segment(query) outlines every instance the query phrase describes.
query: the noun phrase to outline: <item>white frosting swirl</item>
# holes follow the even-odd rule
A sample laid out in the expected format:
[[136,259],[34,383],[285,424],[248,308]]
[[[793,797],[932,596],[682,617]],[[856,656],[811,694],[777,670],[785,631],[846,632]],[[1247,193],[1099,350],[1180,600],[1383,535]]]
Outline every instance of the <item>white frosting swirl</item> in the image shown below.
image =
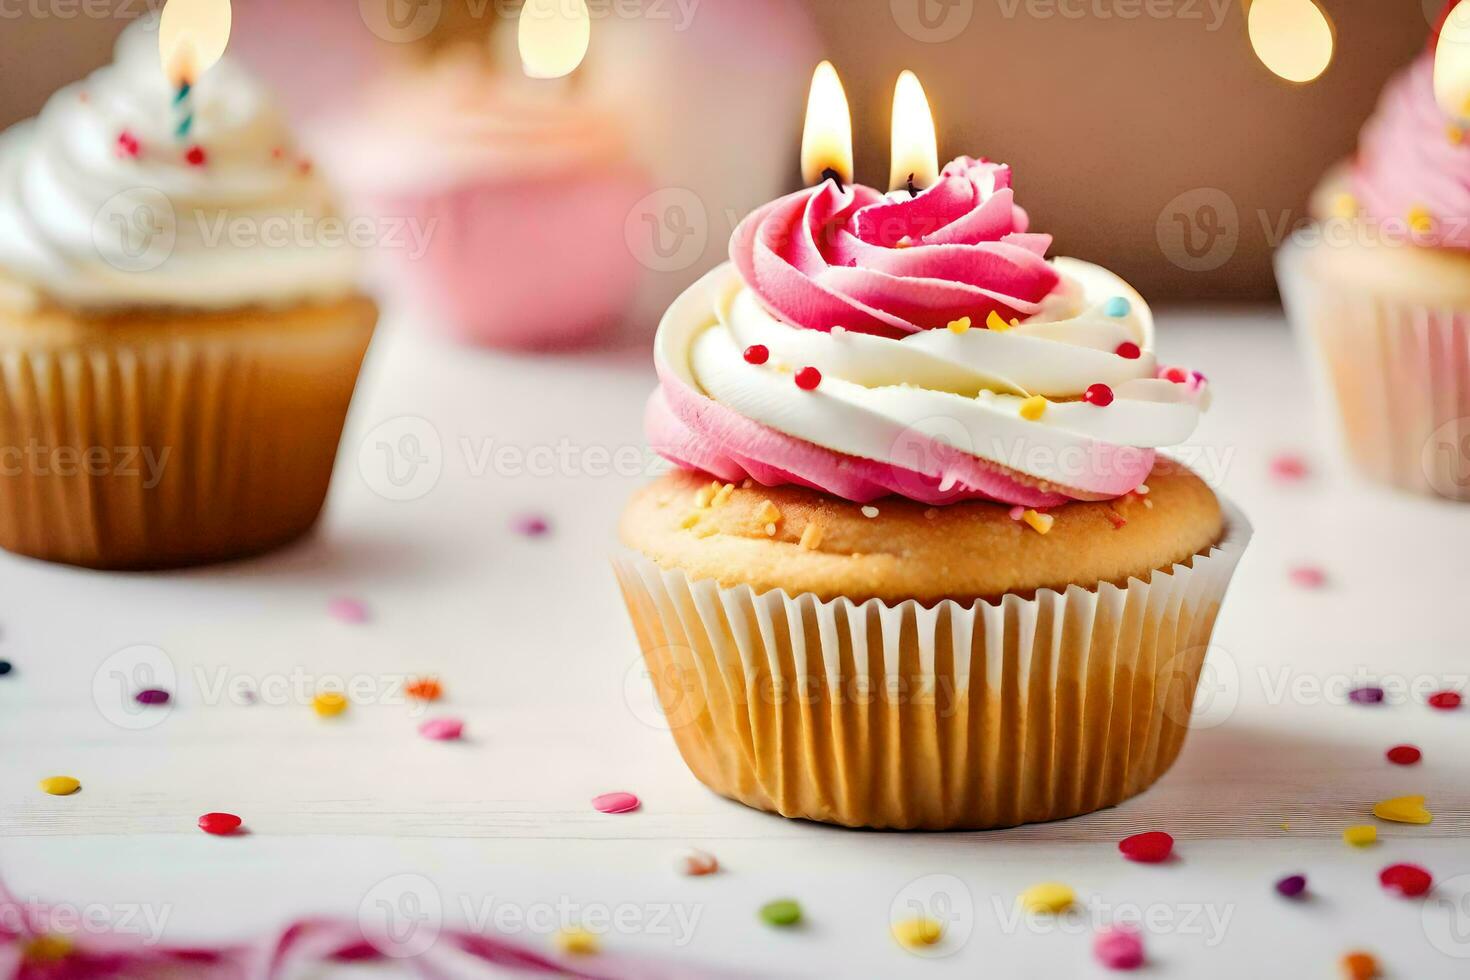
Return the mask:
[[[290,133],[261,85],[227,57],[199,80],[192,93],[194,124],[185,139],[175,133],[181,116],[160,64],[155,20],[132,25],[118,41],[114,63],[53,95],[39,117],[0,135],[0,270],[56,302],[79,309],[154,306],[217,309],[338,298],[354,289],[358,257],[326,186],[293,152]],[[189,162],[189,151],[197,146],[204,158]]]

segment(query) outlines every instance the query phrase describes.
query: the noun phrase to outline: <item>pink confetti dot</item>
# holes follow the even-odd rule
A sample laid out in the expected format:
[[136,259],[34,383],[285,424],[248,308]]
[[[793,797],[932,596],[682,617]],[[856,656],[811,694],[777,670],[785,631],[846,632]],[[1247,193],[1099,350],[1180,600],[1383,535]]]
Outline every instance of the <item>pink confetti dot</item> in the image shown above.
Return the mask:
[[444,741],[458,740],[463,736],[464,722],[457,718],[436,718],[424,721],[419,727],[419,731],[422,736],[431,740]]
[[612,792],[603,794],[593,798],[592,803],[595,809],[602,813],[609,814],[620,814],[633,812],[639,809],[641,805],[639,798],[633,794],[625,792]]
[[1273,458],[1270,463],[1270,473],[1277,480],[1283,482],[1298,482],[1305,479],[1310,473],[1309,465],[1303,457],[1294,453],[1283,453]]
[[1320,589],[1325,586],[1327,579],[1325,571],[1315,566],[1300,566],[1290,570],[1289,577],[1293,584],[1303,589]]
[[359,600],[346,597],[332,598],[328,604],[328,613],[334,618],[344,623],[359,624],[366,622],[369,618],[369,612],[367,606]]
[[512,521],[512,530],[519,535],[532,538],[546,536],[550,531],[550,523],[545,517],[533,514],[528,514],[519,517]]
[[1109,969],[1124,971],[1137,969],[1143,965],[1145,960],[1142,936],[1134,930],[1122,926],[1101,930],[1095,938],[1093,946],[1094,954],[1100,963]]

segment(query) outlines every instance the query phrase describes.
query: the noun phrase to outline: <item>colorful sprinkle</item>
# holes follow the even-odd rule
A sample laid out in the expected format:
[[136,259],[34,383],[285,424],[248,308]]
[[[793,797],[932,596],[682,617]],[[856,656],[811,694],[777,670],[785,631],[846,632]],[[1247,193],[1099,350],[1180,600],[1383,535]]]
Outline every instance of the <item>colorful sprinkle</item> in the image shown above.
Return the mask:
[[823,377],[817,368],[808,366],[801,369],[795,374],[795,381],[798,388],[807,391],[814,391],[821,383]]
[[1379,819],[1391,822],[1421,825],[1426,825],[1432,822],[1433,816],[1425,806],[1425,797],[1421,795],[1411,795],[1378,802],[1373,808],[1373,815]]
[[1348,698],[1354,703],[1364,705],[1374,705],[1381,704],[1385,698],[1384,688],[1373,686],[1367,686],[1349,691]]
[[959,335],[967,333],[972,327],[972,319],[968,316],[949,322],[946,328],[952,333]]
[[1426,208],[1422,206],[1416,206],[1410,210],[1407,217],[1410,229],[1417,234],[1427,234],[1433,231],[1435,224],[1433,214]]
[[1175,367],[1166,370],[1163,374],[1163,378],[1173,383],[1181,384],[1189,381],[1189,375],[1184,369]]
[[1130,836],[1119,842],[1118,847],[1121,854],[1129,860],[1141,863],[1161,863],[1170,859],[1173,852],[1174,840],[1170,834],[1160,831],[1151,831]]
[[937,920],[925,917],[917,917],[893,923],[891,929],[895,940],[906,949],[915,949],[936,945],[943,937],[943,924]]
[[459,740],[463,735],[464,723],[461,719],[453,718],[437,718],[424,721],[418,728],[419,734],[428,739],[438,741],[448,741]]
[[211,812],[198,817],[198,828],[209,835],[224,836],[234,834],[242,824],[242,820],[238,815],[220,812]]
[[549,533],[551,528],[549,520],[543,516],[534,514],[527,514],[516,517],[511,523],[511,530],[518,535],[529,538],[543,537]]
[[1140,359],[1142,352],[1138,344],[1130,341],[1125,341],[1118,346],[1115,352],[1118,357],[1131,360]]
[[1104,517],[1109,521],[1115,530],[1120,530],[1127,525],[1128,521],[1110,504],[1103,512]]
[[1111,387],[1103,383],[1097,383],[1088,387],[1084,395],[1084,401],[1097,407],[1106,407],[1112,404],[1115,399],[1115,393]]
[[800,923],[802,919],[802,909],[797,901],[790,899],[782,899],[769,902],[761,907],[759,911],[759,916],[762,921],[771,926],[785,928],[794,926]]
[[1327,578],[1325,571],[1319,567],[1313,566],[1299,566],[1291,569],[1289,575],[1291,582],[1299,588],[1315,590],[1323,588],[1326,584]]
[[1124,296],[1110,298],[1105,305],[1105,312],[1107,316],[1115,318],[1122,318],[1128,316],[1132,309],[1130,301]]
[[1283,453],[1273,458],[1270,463],[1270,474],[1277,480],[1283,482],[1295,482],[1305,479],[1309,473],[1309,467],[1305,459],[1299,455],[1290,453]]
[[1020,324],[1018,320],[1012,319],[1009,323],[1000,315],[998,311],[992,310],[987,317],[987,328],[993,332],[1004,333],[1014,328]]
[[189,148],[185,155],[185,160],[188,165],[195,167],[204,167],[207,163],[207,155],[205,150],[200,146],[196,145]]
[[1307,886],[1307,879],[1305,875],[1296,874],[1280,878],[1275,884],[1275,890],[1284,897],[1291,898],[1298,898],[1305,893]]
[[1015,505],[1008,511],[1008,515],[1011,520],[1019,522],[1024,518],[1027,508],[1020,505]]
[[406,696],[413,700],[426,701],[430,702],[439,700],[443,694],[442,685],[438,679],[433,677],[417,678],[408,681],[404,688]]
[[1453,691],[1441,691],[1428,696],[1427,703],[1430,707],[1440,710],[1455,710],[1461,706],[1463,699],[1460,693]]
[[1064,884],[1049,882],[1034,885],[1024,891],[1020,898],[1023,906],[1030,911],[1037,913],[1061,914],[1075,903],[1075,891]]
[[1045,413],[1049,404],[1046,398],[1038,395],[1030,397],[1022,402],[1019,411],[1021,417],[1029,421],[1036,421],[1041,419]]
[[39,783],[40,789],[47,794],[57,796],[65,796],[79,791],[81,783],[76,779],[68,776],[53,776],[42,779]]
[[568,955],[580,956],[595,955],[600,951],[600,943],[596,936],[587,930],[580,928],[565,928],[556,933],[554,939],[557,948],[562,952]]
[[1375,957],[1368,953],[1360,951],[1353,951],[1343,956],[1340,962],[1341,971],[1345,980],[1376,980],[1381,974],[1379,965]]
[[364,603],[356,599],[348,597],[335,597],[328,602],[327,611],[330,616],[341,622],[352,624],[360,624],[366,622],[370,615],[368,608]]
[[1100,963],[1109,969],[1123,971],[1139,969],[1145,962],[1144,946],[1141,935],[1135,930],[1127,927],[1112,927],[1100,931],[1094,939],[1093,948],[1094,955]]
[[804,528],[800,538],[799,545],[804,550],[813,551],[819,549],[824,534],[823,529],[819,524],[809,523]]
[[320,717],[334,717],[342,714],[348,708],[348,701],[344,694],[337,692],[323,692],[316,695],[313,700],[313,708]]
[[767,498],[757,510],[755,516],[758,522],[765,524],[778,523],[782,520],[782,515],[778,507]]
[[610,792],[594,797],[592,803],[595,809],[604,814],[622,814],[637,811],[642,803],[636,795],[626,792]]
[[768,362],[770,355],[769,349],[764,345],[756,344],[746,348],[743,355],[745,361],[750,364],[755,365],[762,365]]
[[1379,876],[1380,883],[1385,889],[1405,897],[1420,897],[1432,889],[1433,881],[1432,876],[1422,867],[1411,864],[1395,864],[1383,869]]
[[1465,130],[1460,126],[1453,124],[1448,124],[1446,131],[1446,136],[1450,143],[1457,146],[1461,145],[1465,142],[1466,136]]
[[7,660],[0,660],[0,676],[4,676],[10,674],[13,670],[13,664]]
[[1339,219],[1348,220],[1355,218],[1359,213],[1359,205],[1357,199],[1351,193],[1343,192],[1334,197],[1331,207],[1331,215]]
[[160,689],[145,689],[136,693],[134,699],[139,705],[152,706],[164,705],[170,702],[170,693]]
[[861,512],[864,517],[868,519],[875,519],[880,516],[880,509],[874,506],[869,505],[861,507]]
[[1414,745],[1405,744],[1392,747],[1386,753],[1386,758],[1392,763],[1405,766],[1417,764],[1422,759],[1422,751]]
[[[29,964],[50,964],[63,960],[71,954],[75,946],[68,937],[55,934],[43,934],[30,939],[23,943],[21,951],[23,959]],[[22,969],[19,973],[24,974],[29,971]],[[85,966],[81,968],[82,972],[86,970]]]
[[116,147],[118,156],[130,159],[135,159],[139,157],[141,152],[141,145],[137,138],[129,131],[124,130],[117,138]]
[[1039,512],[1035,510],[1027,510],[1022,517],[1024,522],[1039,534],[1045,536],[1052,530],[1056,519],[1053,515]]
[[675,864],[676,869],[683,875],[693,877],[701,877],[714,874],[719,871],[719,863],[714,855],[699,849],[691,849],[677,856]]
[[1355,847],[1364,847],[1377,843],[1377,828],[1372,825],[1354,825],[1345,829],[1342,835],[1345,842]]

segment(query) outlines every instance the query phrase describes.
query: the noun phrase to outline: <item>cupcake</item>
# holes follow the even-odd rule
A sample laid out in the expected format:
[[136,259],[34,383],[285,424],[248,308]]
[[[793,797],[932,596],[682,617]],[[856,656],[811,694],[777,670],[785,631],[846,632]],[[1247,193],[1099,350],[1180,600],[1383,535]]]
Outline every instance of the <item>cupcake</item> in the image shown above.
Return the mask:
[[1362,132],[1356,157],[1327,176],[1312,200],[1314,224],[1296,235],[1278,254],[1278,278],[1288,313],[1311,360],[1316,363],[1330,417],[1335,419],[1348,457],[1361,473],[1386,485],[1470,501],[1470,283],[1470,144],[1465,123],[1444,112],[1435,96],[1435,56],[1427,53],[1390,82],[1375,113]]
[[259,552],[289,541],[312,527],[323,504],[345,415],[377,317],[375,305],[355,290],[356,262],[328,189],[292,151],[288,134],[262,88],[227,59],[200,78],[188,103],[178,106],[160,65],[156,26],[141,22],[122,33],[113,64],[53,96],[39,116],[0,135],[0,495],[0,546],[20,554],[98,568],[154,568],[228,559]]
[[978,829],[1063,818],[1115,804],[1157,781],[1180,752],[1213,623],[1250,527],[1194,474],[1155,453],[1190,436],[1209,397],[1202,375],[1156,362],[1151,312],[1140,295],[1107,270],[1072,259],[1046,260],[1051,238],[1029,232],[1026,213],[1015,205],[1009,167],[961,158],[918,195],[826,182],[757,210],[733,234],[730,261],[676,300],[659,327],[654,358],[661,382],[648,407],[649,440],[676,468],[636,495],[623,516],[618,574],[645,658],[679,749],[695,775],[717,793],[785,816],[873,828]]

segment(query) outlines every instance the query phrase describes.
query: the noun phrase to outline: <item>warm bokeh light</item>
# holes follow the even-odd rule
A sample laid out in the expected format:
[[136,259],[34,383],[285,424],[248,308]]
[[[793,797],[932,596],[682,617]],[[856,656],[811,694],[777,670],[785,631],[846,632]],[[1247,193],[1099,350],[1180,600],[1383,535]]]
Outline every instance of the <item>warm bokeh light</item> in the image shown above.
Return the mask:
[[1291,82],[1304,83],[1315,80],[1328,68],[1334,55],[1335,39],[1332,24],[1322,9],[1312,0],[1251,0],[1248,16],[1248,29],[1252,46],[1263,64],[1278,76]]
[[939,175],[937,136],[933,115],[923,86],[913,71],[901,72],[896,86],[893,105],[890,190],[912,187],[922,191],[937,182]]
[[1470,119],[1470,5],[1462,4],[1452,11],[1442,27],[1436,50],[1434,70],[1434,89],[1437,100],[1446,113],[1454,118],[1463,120]]
[[847,97],[835,67],[825,60],[815,71],[809,96],[802,146],[802,171],[807,184],[818,184],[828,170],[835,172],[843,184],[851,183],[854,175],[852,119]]
[[194,83],[198,77],[219,61],[227,47],[231,31],[232,15],[230,0],[169,0],[162,12],[159,28],[159,43],[161,63],[171,83],[176,87]]
[[521,12],[518,31],[519,50],[525,74],[531,78],[554,79],[569,75],[581,65],[589,49],[591,34],[591,18],[585,0],[527,0]]

